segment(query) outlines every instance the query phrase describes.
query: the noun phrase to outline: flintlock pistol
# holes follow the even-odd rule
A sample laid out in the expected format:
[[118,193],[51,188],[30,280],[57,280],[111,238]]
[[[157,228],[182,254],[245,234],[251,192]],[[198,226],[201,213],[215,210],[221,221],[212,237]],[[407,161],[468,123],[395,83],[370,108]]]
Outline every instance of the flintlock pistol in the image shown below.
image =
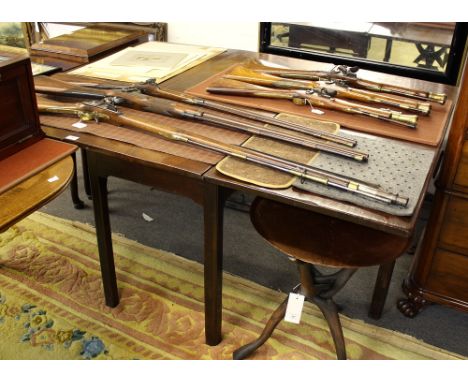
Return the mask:
[[274,89],[262,86],[255,85],[240,81],[227,79],[219,79],[211,84],[206,90],[211,93],[238,96],[257,97],[279,99],[288,99],[299,105],[309,105],[312,107],[321,107],[347,113],[365,116],[377,119],[412,128],[416,128],[418,117],[417,115],[411,115],[385,109],[376,108],[336,98],[314,89],[308,90],[296,90]]
[[353,88],[339,81],[319,80],[314,81],[295,79],[285,79],[280,76],[258,70],[253,70],[240,65],[233,68],[223,77],[263,86],[282,89],[290,89],[313,90],[327,94],[333,97],[350,99],[365,103],[375,103],[398,108],[423,115],[429,115],[432,106],[428,103],[417,102],[410,99],[405,100],[392,96],[384,95],[367,90]]
[[435,102],[440,104],[444,104],[447,98],[447,94],[409,88],[377,82],[356,77],[359,69],[357,66],[351,67],[343,65],[337,65],[329,71],[298,70],[287,68],[276,68],[265,65],[257,61],[250,61],[247,65],[255,70],[285,78],[296,79],[300,79],[313,81],[328,80],[339,82],[344,86],[350,86],[371,91],[391,94],[426,101]]

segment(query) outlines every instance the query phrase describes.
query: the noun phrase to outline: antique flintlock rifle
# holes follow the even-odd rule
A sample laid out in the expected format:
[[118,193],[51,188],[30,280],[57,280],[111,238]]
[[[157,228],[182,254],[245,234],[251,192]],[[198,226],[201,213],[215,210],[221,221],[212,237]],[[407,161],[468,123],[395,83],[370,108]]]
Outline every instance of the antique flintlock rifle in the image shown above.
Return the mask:
[[408,97],[424,101],[437,102],[435,103],[444,104],[447,98],[446,94],[426,91],[397,86],[363,79],[357,77],[358,67],[350,67],[343,65],[335,66],[331,71],[317,71],[276,68],[264,65],[257,61],[253,61],[247,64],[255,70],[285,78],[295,79],[299,79],[315,81],[325,80],[340,81],[343,85],[347,86],[351,85],[355,87],[372,91]]
[[272,89],[267,87],[255,85],[236,80],[220,79],[211,84],[206,90],[211,93],[238,96],[257,97],[279,99],[288,99],[299,105],[309,105],[313,107],[320,107],[339,111],[352,114],[361,115],[377,119],[412,128],[416,128],[418,117],[417,115],[408,115],[384,109],[375,108],[336,98],[321,93],[301,90]]
[[106,122],[118,126],[126,126],[150,132],[168,140],[190,144],[262,166],[298,177],[303,180],[321,184],[372,199],[383,203],[401,206],[407,206],[408,198],[382,190],[379,186],[375,186],[368,183],[359,181],[306,165],[291,161],[258,151],[239,146],[225,143],[198,135],[185,133],[175,128],[161,125],[140,118],[130,117],[123,114],[114,109],[109,109],[109,105],[103,102],[99,104],[94,101],[89,103],[67,104],[38,97],[38,109],[40,113],[57,113],[74,115],[83,120],[89,121],[93,120]]
[[334,97],[352,99],[360,102],[369,103],[377,103],[398,108],[425,115],[429,115],[432,106],[428,103],[416,102],[412,100],[405,101],[392,96],[377,94],[368,90],[358,89],[347,86],[338,86],[340,82],[327,82],[322,80],[310,81],[295,79],[287,79],[258,70],[253,70],[243,66],[239,65],[233,68],[223,77],[226,78],[269,87],[283,89],[290,89],[313,90]]
[[243,131],[254,135],[271,138],[280,141],[285,142],[362,162],[368,161],[368,154],[322,141],[311,137],[305,138],[285,132],[279,132],[268,128],[258,123],[232,118],[228,116],[210,113],[200,108],[182,108],[167,100],[148,96],[141,94],[130,94],[119,91],[80,87],[58,80],[43,76],[39,76],[35,78],[35,92],[53,95],[85,98],[104,99],[108,102],[112,102],[132,108],[164,115],[172,117],[189,119]]
[[185,93],[172,90],[163,89],[156,84],[153,78],[142,83],[135,83],[128,86],[124,85],[99,84],[91,83],[79,83],[76,85],[98,89],[118,90],[127,93],[140,92],[147,95],[171,100],[195,106],[203,107],[225,113],[255,121],[265,123],[286,129],[306,134],[319,139],[350,147],[355,147],[358,142],[354,139],[325,132],[293,122],[279,119],[277,119],[262,112],[247,108],[239,107],[199,97],[192,96]]

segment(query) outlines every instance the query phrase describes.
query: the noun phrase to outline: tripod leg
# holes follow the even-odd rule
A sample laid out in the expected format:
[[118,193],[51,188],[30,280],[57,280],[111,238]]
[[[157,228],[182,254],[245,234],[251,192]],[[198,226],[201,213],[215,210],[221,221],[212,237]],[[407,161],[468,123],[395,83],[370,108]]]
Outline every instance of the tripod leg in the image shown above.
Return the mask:
[[344,338],[341,323],[339,318],[337,306],[333,300],[329,298],[327,299],[323,299],[319,297],[313,297],[307,300],[309,300],[317,305],[321,311],[325,318],[329,327],[334,343],[337,356],[337,359],[342,360],[346,360],[346,352]]
[[267,341],[270,337],[276,327],[281,321],[284,317],[286,310],[288,300],[288,296],[274,312],[268,321],[264,329],[259,338],[252,342],[241,347],[234,351],[233,356],[233,360],[240,360],[246,358]]

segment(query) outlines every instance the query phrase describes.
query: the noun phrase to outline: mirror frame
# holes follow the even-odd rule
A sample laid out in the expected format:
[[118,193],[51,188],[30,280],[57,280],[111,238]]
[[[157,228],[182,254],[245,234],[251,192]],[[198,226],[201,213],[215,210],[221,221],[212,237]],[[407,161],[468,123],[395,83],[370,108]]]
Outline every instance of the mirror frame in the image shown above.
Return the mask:
[[[468,22],[456,22],[445,73],[432,70],[423,68],[412,67],[371,60],[357,57],[351,58],[334,54],[320,52],[288,47],[275,46],[271,44],[271,29],[273,22],[260,22],[260,52],[304,59],[322,62],[328,62],[338,65],[358,66],[363,69],[392,74],[413,78],[446,84],[452,85],[456,85],[462,61],[465,51],[468,33]],[[282,23],[279,21],[273,23]]]

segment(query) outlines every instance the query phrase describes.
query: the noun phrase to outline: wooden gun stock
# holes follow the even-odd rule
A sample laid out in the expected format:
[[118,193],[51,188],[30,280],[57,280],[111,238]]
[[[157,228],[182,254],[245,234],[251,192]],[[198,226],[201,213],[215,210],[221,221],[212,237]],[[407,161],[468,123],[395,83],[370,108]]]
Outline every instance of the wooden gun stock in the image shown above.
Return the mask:
[[92,87],[78,86],[67,82],[44,76],[38,76],[34,78],[35,90],[38,93],[58,96],[91,99],[111,99],[117,104],[121,104],[127,107],[139,110],[167,115],[167,106],[162,102],[154,102],[155,98],[147,96],[143,94],[133,93],[128,93],[111,89],[104,89]]
[[298,70],[286,68],[274,68],[263,64],[255,60],[251,60],[246,65],[253,70],[280,77],[290,79],[307,80],[311,81],[330,80],[339,80],[349,85],[366,90],[376,92],[381,92],[399,96],[408,97],[429,102],[435,102],[440,104],[444,104],[447,98],[446,94],[426,91],[387,84],[359,78],[355,76],[348,75],[339,71],[320,71]]
[[178,101],[191,105],[195,105],[225,113],[235,116],[258,122],[262,122],[271,125],[280,127],[284,129],[302,133],[323,140],[350,147],[355,147],[358,142],[354,139],[321,131],[301,124],[279,119],[253,109],[238,107],[228,104],[214,101],[199,97],[190,96],[184,93],[178,92],[171,90],[162,89],[158,86],[145,84],[141,85],[138,84],[135,86],[146,94]]
[[[98,89],[74,86],[62,81],[46,78],[39,78],[35,86],[37,91],[55,95],[78,96],[86,98],[90,95],[94,98],[116,97],[120,99],[122,104],[128,107],[172,117],[195,120],[204,123],[209,123],[214,125],[236,130],[240,130],[254,135],[271,138],[280,141],[289,143],[303,147],[308,148],[358,161],[368,161],[368,154],[349,149],[311,137],[298,136],[286,131],[282,132],[275,131],[258,123],[254,122],[211,113],[199,108],[183,108],[166,99],[150,97],[142,94],[130,94],[115,90],[98,88]],[[177,100],[181,97],[173,97]]]
[[[280,89],[285,89],[314,90],[336,98],[342,98],[349,99],[365,103],[375,103],[398,108],[425,115],[429,115],[431,108],[430,104],[426,103],[417,102],[410,100],[405,100],[387,95],[383,95],[367,90],[353,88],[349,86],[338,86],[333,82],[320,80],[310,81],[295,79],[286,80],[280,76],[273,75],[261,70],[253,70],[240,65],[235,67],[226,74],[224,78],[236,80],[248,83]],[[344,83],[338,82],[342,85]]]
[[299,105],[304,105],[309,104],[313,106],[331,109],[352,114],[357,114],[383,120],[411,128],[415,128],[417,124],[417,115],[409,115],[371,107],[319,94],[309,94],[296,90],[272,89],[228,79],[220,79],[205,90],[211,93],[218,94],[278,99],[288,99]]

